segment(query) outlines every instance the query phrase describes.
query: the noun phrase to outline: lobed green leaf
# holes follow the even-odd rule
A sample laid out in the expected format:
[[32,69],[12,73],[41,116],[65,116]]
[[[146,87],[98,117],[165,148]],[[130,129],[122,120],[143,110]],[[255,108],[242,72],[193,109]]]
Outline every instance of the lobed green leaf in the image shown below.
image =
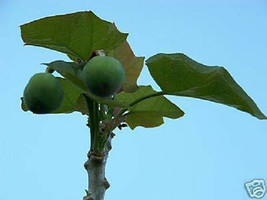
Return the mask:
[[91,54],[95,50],[103,49],[107,51],[114,49],[122,44],[127,39],[127,34],[119,32],[112,23],[103,20],[98,17],[91,11],[85,11],[68,14],[47,17],[25,24],[21,26],[21,35],[23,40],[26,45],[31,45],[43,47],[65,53],[71,58],[86,61],[90,58]]
[[[174,104],[168,100],[168,99],[161,95],[162,96],[156,96],[145,99],[128,108],[129,112],[126,119],[127,124],[133,129],[137,126],[150,127],[155,127],[161,125],[163,122],[163,117],[166,117],[174,119],[184,116],[184,112]],[[138,90],[133,93],[129,93],[123,92],[117,95],[117,99],[130,105],[137,100],[146,97],[148,97],[153,94],[158,93],[153,90],[151,86],[140,86]]]
[[136,83],[139,76],[142,70],[144,63],[144,57],[136,57],[134,54],[127,41],[124,42],[124,43],[115,49],[109,52],[108,51],[108,55],[113,57],[119,60],[123,66],[124,67],[125,75],[125,80],[123,86],[123,91],[129,92],[133,92],[138,89],[137,83]]

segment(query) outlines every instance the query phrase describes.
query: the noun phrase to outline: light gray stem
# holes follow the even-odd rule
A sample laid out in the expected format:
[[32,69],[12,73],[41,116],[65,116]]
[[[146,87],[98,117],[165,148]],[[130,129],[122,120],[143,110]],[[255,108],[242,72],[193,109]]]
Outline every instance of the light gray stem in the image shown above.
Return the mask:
[[105,191],[106,191],[109,186],[109,185],[105,177],[105,169],[107,157],[108,156],[107,154],[102,157],[99,157],[94,155],[90,155],[89,160],[88,169],[87,167],[89,182],[89,189],[88,187],[89,196],[90,196],[92,200],[104,200]]
[[84,166],[85,166],[86,169],[88,173],[89,183],[87,194],[84,198],[83,200],[104,200],[105,193],[106,191],[110,186],[110,185],[105,176],[105,169],[109,151],[111,150],[111,140],[114,136],[116,134],[112,133],[111,133],[106,144],[104,153],[101,156],[97,155],[90,151],[88,154],[88,159]]

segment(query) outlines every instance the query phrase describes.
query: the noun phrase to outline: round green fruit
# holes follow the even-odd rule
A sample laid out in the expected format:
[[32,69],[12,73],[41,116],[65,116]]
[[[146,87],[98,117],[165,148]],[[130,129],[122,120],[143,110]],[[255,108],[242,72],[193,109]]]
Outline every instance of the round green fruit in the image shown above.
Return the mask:
[[56,110],[61,104],[63,99],[64,93],[62,87],[60,83],[52,74],[48,73],[37,73],[30,79],[24,91],[24,101],[28,109],[34,113],[39,114],[43,114],[50,113]]
[[106,56],[96,56],[91,59],[88,62],[84,67],[83,70],[83,78],[87,86],[92,93],[97,96],[102,97],[108,97],[116,93],[118,90],[122,85],[124,81],[125,76],[124,69],[121,63],[116,59],[112,57]]

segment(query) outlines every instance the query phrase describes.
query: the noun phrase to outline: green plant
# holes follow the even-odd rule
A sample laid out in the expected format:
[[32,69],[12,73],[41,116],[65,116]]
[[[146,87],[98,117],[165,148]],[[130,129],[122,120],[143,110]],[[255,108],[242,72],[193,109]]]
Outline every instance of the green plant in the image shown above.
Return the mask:
[[59,107],[62,102],[63,98],[63,90],[60,84],[54,76],[49,73],[38,73],[33,76],[32,77],[26,87],[25,87],[23,99],[28,109],[37,114],[46,114],[54,111]]
[[119,61],[112,57],[106,56],[96,56],[89,60],[89,62],[84,66],[83,71],[83,76],[85,83],[91,92],[96,95],[102,97],[108,97],[115,94],[119,88],[121,88],[122,85],[124,80],[124,71],[123,67]]
[[[146,64],[152,77],[159,86],[162,91],[155,91],[150,85],[144,86],[136,83],[144,64],[144,57],[135,57],[126,39],[128,34],[119,32],[115,25],[99,18],[90,11],[48,17],[25,24],[21,26],[22,38],[25,44],[39,46],[55,50],[66,54],[72,61],[54,61],[46,64],[48,72],[56,71],[64,77],[57,79],[64,89],[64,97],[61,106],[52,113],[70,113],[77,111],[89,117],[87,125],[90,129],[90,148],[87,161],[84,165],[89,175],[89,186],[84,200],[103,200],[109,184],[105,176],[105,168],[115,128],[129,127],[134,130],[137,126],[148,127],[156,127],[163,124],[163,117],[175,119],[182,117],[185,113],[178,107],[165,97],[169,95],[176,96],[183,96],[201,99],[223,104],[248,113],[259,119],[266,119],[266,116],[262,113],[254,102],[236,82],[224,67],[202,65],[182,53],[167,54],[159,53],[146,60]],[[112,57],[118,60],[124,68],[125,78],[121,89],[109,97],[107,93],[93,89],[89,90],[87,86],[92,87],[83,81],[83,70],[86,64],[99,55]],[[112,93],[118,89],[121,82],[118,80],[118,85],[112,89]],[[22,102],[22,109],[27,112],[27,107]],[[90,77],[90,73],[85,75]]]

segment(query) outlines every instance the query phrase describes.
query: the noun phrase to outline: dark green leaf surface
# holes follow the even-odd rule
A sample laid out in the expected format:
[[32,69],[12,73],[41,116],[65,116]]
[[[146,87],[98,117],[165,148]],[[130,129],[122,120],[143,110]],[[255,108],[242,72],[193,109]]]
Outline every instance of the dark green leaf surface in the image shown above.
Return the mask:
[[[150,127],[160,126],[163,122],[163,117],[166,117],[175,119],[183,116],[184,112],[166,98],[163,96],[154,96],[156,97],[151,97],[141,101],[133,106],[129,107],[129,113],[127,116],[126,121],[132,130],[137,126]],[[117,95],[117,98],[121,101],[129,105],[138,99],[157,93],[157,92],[153,90],[151,86],[140,86],[138,90],[133,93],[129,93],[123,92]]]
[[179,53],[175,54],[158,54],[148,59],[146,63],[152,76],[156,82],[161,88],[164,93],[173,95],[193,97],[211,101],[227,105],[249,113],[254,116],[260,119],[266,119],[266,116],[262,113],[254,102],[239,85],[238,85],[225,68],[216,66],[206,66],[195,61],[183,54]]
[[136,57],[130,47],[127,41],[125,41],[122,45],[113,50],[108,53],[108,55],[114,57],[120,61],[124,68],[125,72],[125,80],[123,86],[123,91],[129,92],[133,92],[138,89],[138,87],[136,83],[144,64],[144,57]]
[[85,12],[80,12],[43,18],[23,25],[21,27],[21,34],[22,38],[26,45],[30,45],[39,46],[51,49],[65,53],[73,59],[77,58],[84,61],[88,60],[94,50],[104,49],[106,51],[114,49],[122,44],[126,40],[127,34],[119,32],[112,23],[103,20],[96,16],[93,12],[89,11],[83,11]]

